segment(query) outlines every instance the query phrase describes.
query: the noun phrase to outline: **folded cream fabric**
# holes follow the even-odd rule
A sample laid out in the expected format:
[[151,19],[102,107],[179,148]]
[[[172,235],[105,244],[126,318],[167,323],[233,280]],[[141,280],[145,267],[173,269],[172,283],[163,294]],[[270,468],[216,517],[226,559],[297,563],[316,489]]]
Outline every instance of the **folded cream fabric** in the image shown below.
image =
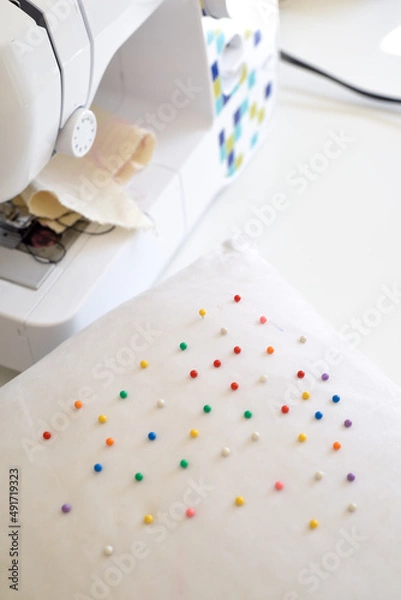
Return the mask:
[[55,233],[60,234],[69,228],[73,227],[83,216],[75,212],[68,212],[58,219],[57,220],[42,218],[39,219],[40,224],[45,227],[52,229]]
[[[101,224],[109,224],[129,228],[147,228],[152,226],[151,221],[140,209],[132,196],[123,187],[136,172],[144,168],[149,162],[154,152],[156,141],[152,133],[109,114],[97,107],[92,107],[98,121],[98,133],[91,151],[84,157],[80,159],[60,154],[55,155],[48,164],[21,194],[30,212],[40,218],[42,223],[59,231],[75,222],[81,216]],[[64,219],[68,213],[68,222]]]

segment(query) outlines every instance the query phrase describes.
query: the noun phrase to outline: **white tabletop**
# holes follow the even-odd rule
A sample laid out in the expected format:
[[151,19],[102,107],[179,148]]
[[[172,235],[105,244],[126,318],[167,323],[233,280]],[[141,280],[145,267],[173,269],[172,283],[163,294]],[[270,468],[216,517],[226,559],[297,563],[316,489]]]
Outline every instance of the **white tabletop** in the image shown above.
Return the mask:
[[[282,273],[317,309],[321,314],[365,353],[395,382],[401,386],[401,116],[398,106],[373,104],[314,76],[287,66],[281,66],[281,89],[271,131],[266,142],[236,182],[218,197],[164,274],[170,275],[239,230],[254,241],[262,255]],[[399,34],[399,56],[382,53],[379,41],[401,24],[401,4],[392,0],[284,0],[282,16],[282,48],[363,87],[385,94],[401,97],[401,34]],[[264,224],[254,211],[262,208],[265,215],[269,215],[277,193],[285,196],[284,208]],[[309,169],[300,181],[296,173],[305,166]]]

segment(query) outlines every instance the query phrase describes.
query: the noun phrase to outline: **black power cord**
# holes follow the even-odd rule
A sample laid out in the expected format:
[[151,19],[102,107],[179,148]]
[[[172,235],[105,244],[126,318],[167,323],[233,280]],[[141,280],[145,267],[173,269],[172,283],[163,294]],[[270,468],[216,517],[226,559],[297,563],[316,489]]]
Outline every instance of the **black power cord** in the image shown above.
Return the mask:
[[392,97],[379,94],[362,89],[355,86],[323,70],[293,56],[283,51],[280,51],[280,57],[282,61],[293,66],[303,69],[323,77],[355,93],[368,98],[372,100],[396,104],[401,103],[401,98]]

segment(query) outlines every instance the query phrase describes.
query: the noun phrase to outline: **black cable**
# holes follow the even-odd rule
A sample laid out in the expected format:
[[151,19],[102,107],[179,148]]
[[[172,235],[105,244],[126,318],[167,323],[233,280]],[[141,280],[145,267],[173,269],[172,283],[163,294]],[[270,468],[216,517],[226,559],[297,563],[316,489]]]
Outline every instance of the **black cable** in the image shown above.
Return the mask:
[[401,102],[401,98],[397,98],[389,96],[386,96],[365,90],[357,87],[327,72],[293,56],[283,51],[280,51],[280,57],[282,61],[286,63],[308,71],[323,77],[331,81],[344,87],[353,92],[376,101],[386,102],[396,104]]
[[[54,259],[42,256],[34,252],[31,245],[26,242],[21,242],[22,245],[24,245],[27,251],[34,259],[36,261],[43,264],[58,264],[66,256],[67,250],[63,243],[57,240],[53,246],[58,247],[61,252],[61,254],[58,258]],[[115,226],[111,226],[106,230],[98,232],[88,232],[83,229],[76,228],[76,225],[80,222],[78,221],[73,225],[64,225],[57,219],[53,219],[57,222],[66,227],[66,230],[71,230],[88,235],[94,236],[99,235],[103,235],[108,233],[115,229]],[[61,216],[66,216],[71,213],[66,213]]]
[[74,211],[68,211],[53,220],[65,228],[65,230],[71,230],[79,233],[83,233],[89,236],[95,236],[104,235],[114,230],[117,226],[110,226],[108,229],[96,232],[90,232],[83,229],[78,228],[77,226],[80,222],[85,223],[91,224],[84,219],[80,219],[71,225],[67,225],[60,220],[72,214],[75,214]]
[[[33,247],[28,241],[21,240],[20,243],[33,258],[36,261],[42,264],[57,264],[62,261],[66,254],[67,250],[64,244],[58,240],[53,244],[53,247],[57,247],[60,253],[57,258],[51,258],[41,255],[34,251]],[[90,236],[99,236],[107,234],[117,228],[114,226],[110,226],[106,229],[101,231],[93,232],[88,231],[84,228],[81,229],[78,225],[81,223],[87,228],[89,223],[84,219],[80,219],[71,225],[63,223],[61,219],[75,213],[72,211],[67,211],[58,218],[54,219],[54,221],[65,227],[65,231],[73,231]],[[32,227],[39,223],[39,218],[35,216],[32,220],[28,231],[25,232],[24,238],[26,238],[28,233],[32,230]],[[10,200],[10,204],[19,211],[19,207]],[[48,247],[44,246],[40,250],[46,249]]]
[[[95,232],[86,231],[86,229],[81,229],[76,226],[80,223],[86,223],[85,227],[91,224],[83,218],[81,218],[71,225],[62,222],[61,218],[62,219],[71,215],[76,214],[75,211],[68,210],[58,217],[53,220],[62,226],[65,227],[65,231],[70,230],[74,231],[78,233],[83,233],[89,236],[97,236],[104,235],[114,230],[117,226],[110,226],[106,229],[101,231]],[[31,224],[39,223],[41,217],[34,217]],[[19,208],[11,199],[10,204],[19,211]]]
[[68,227],[68,229],[70,229],[76,232],[86,234],[84,235],[93,236],[101,236],[109,233],[116,229],[116,226],[110,226],[109,228],[102,231],[94,232],[89,232],[85,230],[87,229],[80,229],[75,226],[79,223],[79,221],[73,226]]
[[90,236],[100,236],[109,233],[114,230],[117,226],[111,226],[107,229],[101,231],[95,232],[86,231],[86,229],[77,227],[77,226],[81,221],[83,224],[88,223],[84,226],[87,227],[89,223],[84,220],[79,220],[75,223],[71,225],[67,225],[58,218],[53,220],[57,223],[64,227],[65,227],[65,231],[73,231],[84,234]]

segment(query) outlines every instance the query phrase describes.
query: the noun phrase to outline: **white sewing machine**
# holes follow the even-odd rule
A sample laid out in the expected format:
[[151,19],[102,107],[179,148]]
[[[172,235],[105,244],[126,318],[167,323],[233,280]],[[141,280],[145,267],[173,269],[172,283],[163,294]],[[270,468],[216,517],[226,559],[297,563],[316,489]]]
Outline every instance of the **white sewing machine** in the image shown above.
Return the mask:
[[117,229],[102,237],[79,235],[58,265],[41,264],[9,242],[12,232],[0,227],[0,364],[22,371],[97,317],[151,285],[217,192],[232,181],[253,152],[266,129],[275,96],[278,17],[276,0],[260,0],[248,21],[211,18],[226,15],[219,0],[204,0],[202,12],[196,0],[0,0],[0,202],[5,202],[23,190],[57,151],[81,156],[89,149],[96,132],[96,121],[89,108],[92,102],[127,120],[154,130],[159,143],[152,163],[131,181],[128,189],[145,194],[144,209],[156,223],[157,234]]

